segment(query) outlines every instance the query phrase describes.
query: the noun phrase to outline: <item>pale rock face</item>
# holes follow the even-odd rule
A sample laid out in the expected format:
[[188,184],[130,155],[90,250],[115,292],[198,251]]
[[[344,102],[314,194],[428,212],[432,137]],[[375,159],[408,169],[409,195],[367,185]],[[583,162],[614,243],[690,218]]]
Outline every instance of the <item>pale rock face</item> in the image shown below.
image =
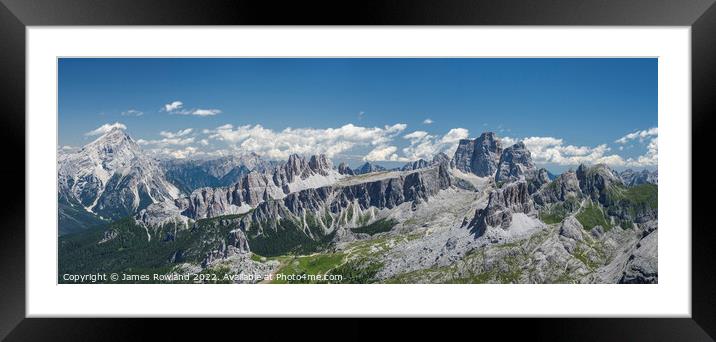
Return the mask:
[[500,157],[495,176],[495,181],[502,182],[510,182],[522,179],[533,179],[536,175],[536,169],[530,153],[525,146],[523,142],[519,142],[505,149],[504,150]]
[[419,160],[405,164],[401,169],[401,171],[408,171],[415,170],[427,167],[429,166],[429,163],[423,159],[419,159]]
[[320,219],[328,212],[338,218],[343,211],[351,207],[358,212],[369,212],[371,208],[380,209],[393,209],[406,202],[425,202],[440,191],[451,187],[451,178],[446,167],[440,166],[422,169],[406,174],[398,174],[394,177],[389,177],[376,180],[342,186],[328,186],[317,188],[305,189],[288,195],[280,201],[264,202],[257,206],[251,214],[243,217],[239,226],[243,229],[247,230],[257,225],[265,228],[275,228],[278,218],[301,217],[305,214],[312,214],[321,220],[319,225],[323,225],[327,229],[335,229],[339,224],[343,227],[353,227],[361,225],[354,214],[352,221],[333,222],[329,223]]
[[436,165],[443,164],[450,166],[451,160],[451,158],[446,154],[442,152],[438,152],[433,158],[430,164],[432,165]]
[[303,157],[296,155],[291,155],[287,162],[279,166],[271,173],[263,173],[255,171],[248,173],[238,182],[227,187],[207,187],[194,190],[190,195],[173,201],[173,205],[177,210],[164,208],[165,204],[152,206],[138,216],[138,220],[150,225],[157,222],[149,213],[159,213],[164,216],[174,215],[178,210],[183,217],[195,220],[233,214],[243,214],[256,207],[261,203],[270,199],[281,199],[292,193],[305,189],[321,187],[329,184],[333,184],[343,176],[333,169],[330,161],[323,155],[312,156],[308,161]]
[[235,229],[229,232],[228,241],[229,245],[235,247],[239,253],[249,253],[250,251],[248,241],[245,234],[241,229]]
[[353,170],[356,175],[365,174],[375,172],[385,171],[386,170],[383,166],[373,164],[369,162],[365,163],[359,167]]
[[194,190],[204,187],[215,187],[228,186],[240,181],[242,177],[252,171],[264,173],[275,168],[274,162],[264,160],[258,155],[254,153],[245,153],[212,159],[202,160],[181,159],[177,160],[166,160],[161,163],[165,171],[166,178],[176,186],[185,194],[189,194]]
[[583,164],[581,164],[576,171],[576,175],[579,181],[580,187],[583,194],[601,203],[605,203],[607,200],[607,193],[612,185],[621,185],[622,183],[620,178],[616,176],[614,171],[604,164],[598,164],[590,167]]
[[658,231],[653,231],[639,241],[636,248],[630,256],[626,264],[620,283],[657,283],[658,275]]
[[658,170],[650,171],[645,169],[639,172],[636,172],[630,169],[628,169],[618,174],[624,184],[628,186],[634,186],[644,184],[654,184],[658,185]]
[[165,179],[164,172],[158,162],[146,156],[141,150],[135,141],[119,128],[115,128],[101,136],[78,151],[58,156],[58,180],[59,198],[73,204],[78,204],[89,212],[112,218],[130,215],[151,204],[173,199],[179,197],[179,190]]
[[343,162],[341,162],[338,167],[338,173],[344,175],[355,175],[354,171],[345,163]]
[[533,203],[528,191],[528,187],[526,181],[518,181],[507,185],[490,193],[487,205],[484,209],[480,209],[476,210],[475,214],[468,227],[474,230],[477,238],[484,234],[488,227],[499,227],[506,229],[510,227],[513,213],[522,213],[526,214],[532,211],[533,207]]
[[502,147],[499,140],[493,132],[485,132],[479,137],[473,140],[466,139],[460,140],[458,147],[453,158],[455,163],[455,167],[461,171],[468,173],[472,173],[480,177],[493,176],[496,170],[502,151]]
[[564,201],[571,197],[578,198],[582,196],[582,194],[579,181],[575,172],[570,171],[563,173],[546,186],[542,188],[533,196],[536,203],[542,205]]
[[310,169],[315,173],[320,175],[327,176],[332,169],[332,165],[330,161],[326,157],[326,156],[322,154],[320,155],[315,155],[311,156],[308,164]]
[[559,231],[560,239],[565,249],[570,253],[574,252],[578,241],[582,241],[584,237],[583,234],[583,228],[579,221],[573,216],[569,216],[563,221]]

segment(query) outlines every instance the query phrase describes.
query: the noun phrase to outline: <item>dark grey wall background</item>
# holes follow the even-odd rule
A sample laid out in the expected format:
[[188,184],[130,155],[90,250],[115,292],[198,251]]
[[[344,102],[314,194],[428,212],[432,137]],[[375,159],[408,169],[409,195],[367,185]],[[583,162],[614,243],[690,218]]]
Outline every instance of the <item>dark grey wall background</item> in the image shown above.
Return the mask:
[[706,165],[712,153],[711,129],[716,111],[716,8],[713,0],[457,0],[345,1],[274,1],[104,0],[0,0],[0,135],[3,140],[3,164],[0,168],[3,194],[0,198],[0,332],[0,339],[16,327],[7,340],[130,340],[149,329],[165,334],[164,339],[186,338],[187,327],[201,327],[202,339],[217,338],[215,333],[240,332],[242,340],[258,333],[264,339],[281,333],[304,332],[320,326],[323,332],[335,332],[335,336],[375,336],[377,322],[275,322],[267,329],[258,329],[262,322],[226,320],[211,322],[152,320],[53,320],[25,319],[24,220],[25,205],[24,184],[34,180],[25,178],[24,154],[25,140],[25,61],[25,26],[36,25],[304,25],[627,25],[692,26],[692,30],[693,180],[698,186],[692,189],[693,279],[693,319],[637,319],[615,320],[580,319],[512,321],[496,320],[426,323],[419,322],[417,326],[389,323],[380,331],[391,331],[404,339],[404,334],[419,333],[433,326],[449,333],[459,327],[473,333],[498,332],[500,337],[578,341],[617,340],[682,341],[710,340],[706,333],[716,336],[716,274],[712,263],[716,260],[716,228],[709,220],[712,195],[716,187],[710,165]]

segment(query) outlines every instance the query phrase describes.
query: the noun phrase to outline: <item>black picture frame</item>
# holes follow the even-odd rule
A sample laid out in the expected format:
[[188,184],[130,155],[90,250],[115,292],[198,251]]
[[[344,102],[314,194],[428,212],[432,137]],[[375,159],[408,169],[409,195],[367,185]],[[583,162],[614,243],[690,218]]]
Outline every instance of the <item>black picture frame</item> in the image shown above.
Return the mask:
[[[711,263],[715,259],[716,231],[709,222],[708,196],[714,189],[714,182],[709,181],[710,131],[716,106],[716,7],[713,0],[581,0],[508,0],[482,1],[454,0],[437,2],[420,0],[389,1],[293,2],[278,4],[268,1],[230,1],[48,0],[0,0],[0,120],[8,158],[2,170],[3,187],[10,195],[2,195],[4,213],[0,218],[0,336],[12,341],[43,340],[131,340],[144,329],[162,331],[165,338],[183,337],[185,333],[174,321],[127,319],[25,319],[25,205],[25,184],[33,181],[25,176],[25,90],[26,26],[67,25],[514,25],[687,26],[691,28],[692,78],[692,165],[692,199],[675,199],[692,202],[692,318],[634,318],[522,319],[518,322],[493,319],[467,323],[467,327],[488,327],[508,335],[519,334],[535,339],[582,341],[587,340],[711,341],[716,335],[716,270]],[[352,323],[340,331],[344,335],[370,335],[375,324]],[[225,321],[204,321],[222,331],[234,325]],[[400,326],[393,322],[390,330],[397,332]]]

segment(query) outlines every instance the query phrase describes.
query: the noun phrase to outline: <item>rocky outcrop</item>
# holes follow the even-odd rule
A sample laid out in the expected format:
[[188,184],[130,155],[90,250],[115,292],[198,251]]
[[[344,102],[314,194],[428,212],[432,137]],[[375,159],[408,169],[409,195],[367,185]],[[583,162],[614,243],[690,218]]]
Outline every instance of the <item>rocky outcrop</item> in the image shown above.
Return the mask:
[[166,177],[171,183],[175,185],[185,194],[190,194],[193,190],[204,187],[219,187],[231,185],[239,181],[245,175],[252,171],[264,172],[268,172],[275,167],[275,162],[263,160],[259,155],[252,153],[247,153],[222,157],[214,159],[203,160],[179,159],[168,160],[162,162],[165,172]]
[[502,153],[502,145],[493,132],[485,132],[479,137],[473,140],[467,139],[460,140],[458,147],[453,158],[456,168],[461,171],[468,173],[472,173],[478,176],[483,177],[492,176],[495,172]]
[[341,162],[338,167],[338,173],[344,175],[355,175],[354,171],[345,163],[343,162]]
[[250,251],[248,241],[245,234],[242,230],[238,229],[233,229],[235,230],[230,231],[228,235],[228,242],[229,246],[235,247],[237,252],[242,253],[249,253]]
[[528,187],[526,181],[518,181],[507,185],[490,193],[488,202],[485,208],[476,210],[475,215],[467,227],[474,230],[476,236],[482,236],[488,227],[499,227],[506,229],[510,227],[513,213],[529,213],[533,208],[533,203],[528,191]]
[[205,268],[217,261],[231,257],[235,255],[244,255],[250,252],[248,240],[244,232],[238,228],[230,231],[225,239],[221,239],[217,248],[207,253],[201,263],[201,267]]
[[369,162],[365,163],[359,167],[353,170],[356,175],[365,174],[375,172],[386,171],[386,170],[383,166],[373,164]]
[[278,185],[282,185],[295,182],[298,180],[306,179],[314,175],[328,176],[332,170],[331,162],[323,155],[312,155],[308,161],[304,157],[294,154],[288,157],[288,161],[277,167],[272,176],[274,184]]
[[536,173],[535,177],[529,180],[528,185],[530,194],[534,194],[539,190],[545,185],[551,183],[550,174],[545,168],[540,168]]
[[571,197],[572,198],[578,198],[582,196],[580,185],[577,175],[574,171],[569,171],[563,173],[546,186],[540,189],[534,196],[535,203],[542,205],[564,201]]
[[[523,142],[519,142],[503,150],[500,157],[495,176],[495,181],[500,182],[510,182],[522,179],[531,179],[537,176],[534,162],[532,160],[530,151],[525,146]],[[545,177],[547,177],[545,172]]]
[[403,171],[410,171],[428,167],[429,163],[423,159],[419,159],[419,160],[405,164],[400,170]]
[[630,169],[629,169],[619,173],[619,177],[626,186],[634,186],[644,184],[653,184],[658,185],[658,170],[649,171],[645,169],[639,172],[636,172]]
[[614,171],[612,171],[606,164],[599,164],[589,167],[584,164],[581,164],[576,171],[576,175],[579,182],[580,189],[585,196],[589,196],[592,200],[597,201],[604,205],[610,205],[610,191],[614,191],[612,187],[622,185],[620,178],[616,176]]
[[573,216],[569,216],[562,222],[559,233],[560,239],[564,247],[569,253],[573,253],[575,250],[579,241],[582,241],[584,237],[583,227],[579,221]]
[[630,256],[627,262],[622,276],[618,283],[658,283],[658,236],[657,231],[653,231],[640,240],[637,244],[636,248]]
[[419,170],[408,174],[372,181],[342,186],[329,186],[304,190],[290,194],[280,201],[268,201],[260,204],[248,215],[243,218],[240,227],[244,229],[251,229],[251,227],[272,228],[276,227],[278,219],[301,218],[308,214],[322,220],[327,212],[332,215],[330,221],[321,221],[325,229],[333,225],[333,218],[355,204],[360,211],[364,211],[370,208],[383,209],[391,209],[407,202],[422,202],[427,201],[441,190],[449,188],[451,184],[451,179],[446,167],[440,166]]
[[203,188],[195,190],[192,194],[185,198],[175,200],[175,204],[181,211],[181,215],[194,219],[209,218],[223,215],[234,214],[241,214],[246,212],[260,203],[270,198],[280,197],[283,193],[282,187],[274,183],[272,179],[263,174],[256,172],[251,172],[245,176],[241,181],[229,187],[213,188]]
[[433,158],[430,164],[433,165],[437,165],[442,164],[450,166],[451,162],[451,158],[446,154],[442,152],[438,152]]
[[263,202],[273,199],[281,199],[292,193],[308,188],[316,188],[331,184],[338,180],[342,175],[333,169],[330,161],[323,155],[314,155],[307,159],[297,155],[291,155],[287,162],[282,164],[270,172],[265,173],[254,171],[247,174],[237,182],[227,187],[207,187],[194,190],[190,195],[175,200],[170,204],[164,203],[152,205],[139,213],[137,220],[148,225],[155,225],[177,217],[177,211],[182,218],[195,220],[233,214],[243,214],[254,208]]
[[327,177],[332,169],[332,164],[323,153],[319,155],[312,155],[309,160],[308,165],[309,169],[311,170],[313,174],[319,174]]

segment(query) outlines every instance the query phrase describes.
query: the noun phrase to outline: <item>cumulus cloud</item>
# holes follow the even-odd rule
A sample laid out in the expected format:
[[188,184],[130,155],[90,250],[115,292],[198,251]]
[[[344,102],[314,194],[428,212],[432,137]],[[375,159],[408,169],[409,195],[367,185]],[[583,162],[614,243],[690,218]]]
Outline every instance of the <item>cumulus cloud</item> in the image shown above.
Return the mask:
[[615,141],[616,143],[621,144],[626,144],[631,141],[639,139],[638,140],[643,143],[646,138],[658,136],[658,127],[653,127],[648,129],[642,130],[638,130],[628,134]]
[[[623,160],[619,155],[608,155],[607,152],[611,150],[605,143],[594,147],[569,145],[565,144],[562,139],[551,137],[530,137],[522,140],[526,147],[530,151],[535,162],[540,163],[550,163],[560,165],[577,165],[581,163],[593,164],[598,163],[605,163],[613,165],[617,164],[622,166]],[[515,139],[502,139],[506,142],[511,142]]]
[[186,129],[180,130],[176,132],[161,131],[160,134],[163,137],[168,138],[172,138],[185,136],[191,133],[193,130],[192,128],[188,128]]
[[93,130],[86,133],[84,134],[87,136],[92,136],[101,135],[106,133],[116,128],[124,130],[128,129],[127,128],[124,124],[117,122],[116,122],[112,124],[107,123]]
[[192,111],[191,110],[191,115],[202,116],[213,116],[221,113],[222,111],[218,109],[196,109]]
[[396,153],[398,148],[395,146],[379,146],[374,149],[367,154],[364,158],[364,160],[369,161],[399,161],[401,160]]
[[149,146],[159,146],[182,145],[189,145],[195,142],[195,137],[182,138],[176,137],[174,138],[166,138],[154,140],[137,139],[137,143],[140,145]]
[[[575,166],[582,163],[589,164],[605,163],[611,166],[638,167],[653,166],[657,165],[658,157],[658,142],[656,128],[652,129],[634,132],[627,135],[616,141],[621,144],[622,140],[626,142],[637,139],[644,139],[651,137],[646,153],[635,158],[625,158],[617,154],[609,153],[611,150],[606,144],[602,144],[595,146],[580,146],[565,144],[563,139],[552,137],[529,137],[521,140],[525,144],[526,148],[530,151],[535,162],[539,164],[554,164],[568,166]],[[501,140],[504,147],[509,146],[520,140],[504,136]],[[619,146],[621,151],[623,146]]]
[[[195,137],[187,137],[194,130],[191,128],[186,128],[176,132],[162,131],[158,134],[163,138],[154,140],[138,139],[137,142],[139,145],[151,147],[155,149],[160,148],[164,148],[170,146],[185,146],[193,144],[196,140]],[[166,151],[161,151],[160,155],[161,154],[167,154]],[[158,151],[154,151],[155,153]]]
[[144,113],[141,111],[140,111],[133,109],[129,109],[129,110],[122,112],[121,113],[122,116],[131,116],[138,117],[143,115]]
[[433,120],[429,118],[427,118],[423,121],[423,125],[424,124],[428,125],[433,123]]
[[207,116],[214,116],[218,114],[222,113],[222,111],[218,109],[212,109],[196,108],[188,109],[184,107],[184,103],[181,101],[173,101],[173,102],[166,104],[162,107],[161,111],[167,112],[171,114],[182,115]]
[[212,130],[203,131],[212,139],[225,142],[231,146],[246,151],[254,152],[272,159],[284,159],[294,153],[303,155],[325,153],[329,158],[356,147],[385,147],[397,135],[404,131],[407,125],[399,123],[392,125],[387,125],[383,127],[365,127],[349,124],[336,128],[317,129],[311,128],[287,128],[281,131],[275,131],[259,125],[247,125],[235,127],[229,123]]
[[173,101],[173,102],[166,104],[163,106],[162,110],[168,112],[173,112],[179,110],[183,108],[183,102],[179,101]]
[[465,139],[469,137],[469,130],[462,128],[453,128],[444,135],[440,136],[431,135],[424,131],[417,131],[404,135],[403,138],[410,140],[410,145],[402,149],[403,156],[396,159],[400,161],[412,161],[420,159],[431,160],[435,154],[441,152],[445,153],[449,156],[453,155],[461,139]]

